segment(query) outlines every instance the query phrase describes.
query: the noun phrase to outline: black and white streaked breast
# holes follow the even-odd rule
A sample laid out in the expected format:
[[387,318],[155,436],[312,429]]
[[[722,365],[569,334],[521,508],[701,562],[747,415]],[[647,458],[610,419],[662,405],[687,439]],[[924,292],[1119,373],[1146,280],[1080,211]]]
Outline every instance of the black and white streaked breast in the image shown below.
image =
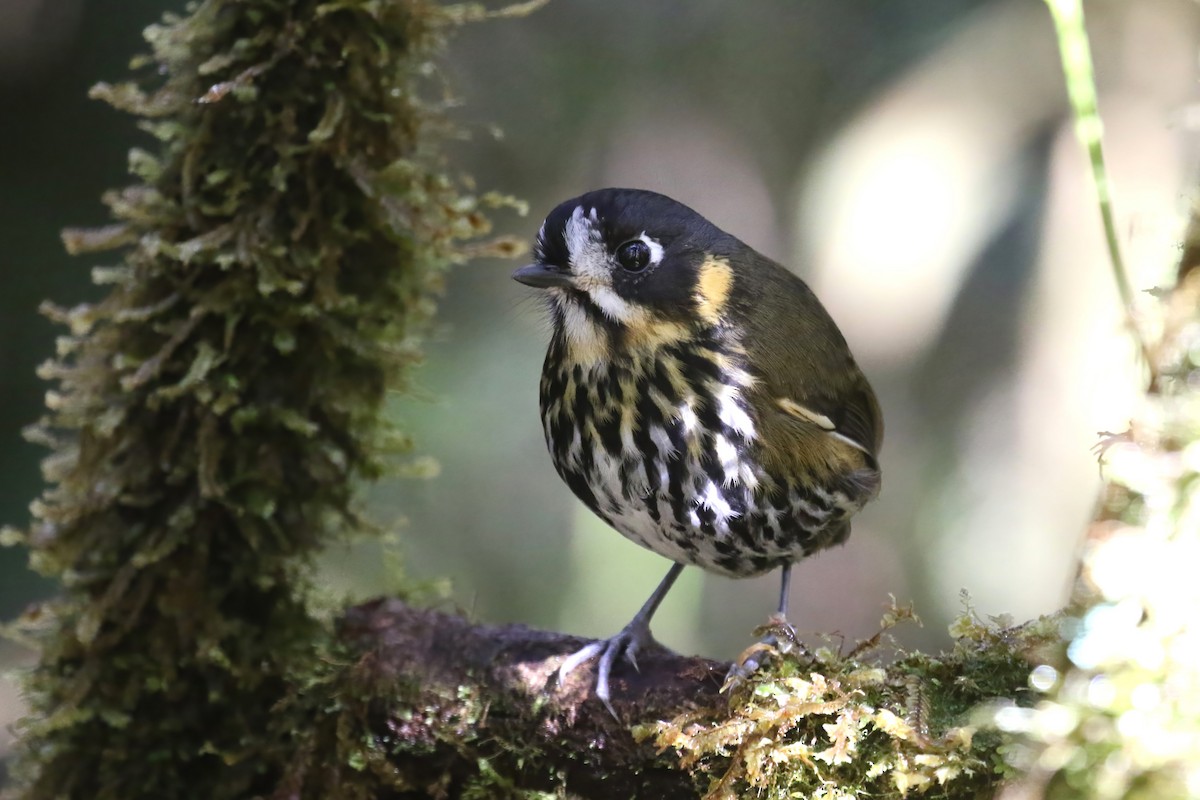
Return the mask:
[[[626,537],[671,560],[735,577],[755,575],[793,561],[846,537],[846,519],[860,506],[838,485],[824,486],[769,473],[760,463],[757,425],[746,392],[756,379],[735,329],[721,324],[673,328],[651,335],[633,336],[647,311],[611,289],[607,247],[596,210],[577,206],[558,228],[552,219],[539,235],[539,257],[567,260],[583,291],[553,290],[550,297],[555,329],[546,359],[540,389],[541,418],[555,469],[584,503]],[[662,249],[651,233],[644,233],[649,243]]]

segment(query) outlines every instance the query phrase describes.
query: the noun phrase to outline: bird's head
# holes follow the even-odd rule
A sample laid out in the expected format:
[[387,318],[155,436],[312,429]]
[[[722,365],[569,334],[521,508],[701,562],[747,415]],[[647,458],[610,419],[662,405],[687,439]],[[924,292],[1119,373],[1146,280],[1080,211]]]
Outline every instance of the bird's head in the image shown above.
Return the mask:
[[557,326],[575,356],[602,358],[614,348],[652,347],[688,336],[699,326],[719,324],[736,280],[729,257],[745,246],[686,206],[660,194],[634,189],[601,189],[561,203],[545,218],[534,247],[535,262],[514,272],[516,281],[547,291]]

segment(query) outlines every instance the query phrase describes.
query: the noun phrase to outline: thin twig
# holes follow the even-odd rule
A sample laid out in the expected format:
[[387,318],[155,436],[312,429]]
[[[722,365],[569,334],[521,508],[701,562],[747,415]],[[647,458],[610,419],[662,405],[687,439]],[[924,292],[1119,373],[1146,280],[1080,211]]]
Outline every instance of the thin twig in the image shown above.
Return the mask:
[[1075,119],[1075,131],[1089,158],[1113,274],[1127,317],[1127,325],[1150,371],[1150,388],[1157,385],[1157,375],[1149,346],[1137,322],[1133,290],[1120,249],[1114,215],[1110,181],[1104,159],[1102,144],[1103,125],[1099,114],[1093,66],[1081,0],[1045,0],[1054,20],[1068,93]]

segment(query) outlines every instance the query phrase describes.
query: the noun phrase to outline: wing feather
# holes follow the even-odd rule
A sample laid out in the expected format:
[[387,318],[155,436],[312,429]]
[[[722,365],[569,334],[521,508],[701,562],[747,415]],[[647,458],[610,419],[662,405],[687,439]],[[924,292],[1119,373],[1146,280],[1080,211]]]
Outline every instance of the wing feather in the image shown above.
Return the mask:
[[[762,257],[738,265],[741,269],[755,273],[754,280],[736,280],[733,301],[743,304],[743,318],[750,320],[745,333],[747,350],[754,353],[760,385],[756,387],[760,408],[771,407],[788,419],[841,440],[867,455],[873,467],[882,444],[883,422],[877,398],[853,358],[842,334],[814,294],[803,281],[776,263]],[[779,313],[762,314],[762,306],[782,302],[791,305]]]

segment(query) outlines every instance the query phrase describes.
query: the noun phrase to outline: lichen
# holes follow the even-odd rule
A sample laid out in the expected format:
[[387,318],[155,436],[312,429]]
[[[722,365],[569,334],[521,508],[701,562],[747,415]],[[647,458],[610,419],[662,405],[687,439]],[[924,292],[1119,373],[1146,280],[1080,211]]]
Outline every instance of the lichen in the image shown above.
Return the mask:
[[731,800],[745,796],[769,798],[807,798],[904,797],[912,793],[931,798],[970,798],[987,795],[1006,772],[998,752],[1002,739],[981,725],[977,711],[993,700],[1032,702],[1027,682],[1031,666],[1059,641],[1057,620],[1049,617],[1015,628],[996,620],[981,620],[968,607],[952,627],[954,649],[942,656],[890,652],[883,631],[912,616],[910,609],[895,608],[886,616],[879,635],[844,654],[831,645],[810,653],[778,635],[767,666],[733,685],[728,710],[694,712],[635,731],[664,750],[675,750],[682,768],[710,776],[705,797],[711,800]]
[[444,8],[428,0],[206,0],[145,30],[151,53],[134,60],[135,80],[95,86],[92,95],[136,116],[155,144],[129,152],[134,184],[105,194],[113,225],[63,234],[75,254],[122,250],[119,262],[92,271],[103,299],[69,309],[46,304],[45,313],[68,330],[39,374],[56,385],[47,395],[48,414],[29,434],[52,450],[43,467],[49,488],[34,505],[35,525],[27,532],[8,530],[3,539],[27,545],[33,568],[62,582],[62,595],[26,614],[16,627],[41,653],[25,683],[32,712],[20,725],[19,796],[31,798],[234,797],[270,791],[295,755],[300,720],[280,711],[302,686],[316,687],[334,652],[330,625],[309,611],[305,597],[312,558],[327,542],[371,529],[356,509],[356,486],[383,474],[408,442],[379,412],[388,392],[403,388],[406,369],[421,357],[416,338],[433,311],[445,266],[463,255],[461,243],[488,232],[486,209],[506,200],[468,194],[443,174],[434,145],[447,128],[429,85],[442,44],[471,8]]

